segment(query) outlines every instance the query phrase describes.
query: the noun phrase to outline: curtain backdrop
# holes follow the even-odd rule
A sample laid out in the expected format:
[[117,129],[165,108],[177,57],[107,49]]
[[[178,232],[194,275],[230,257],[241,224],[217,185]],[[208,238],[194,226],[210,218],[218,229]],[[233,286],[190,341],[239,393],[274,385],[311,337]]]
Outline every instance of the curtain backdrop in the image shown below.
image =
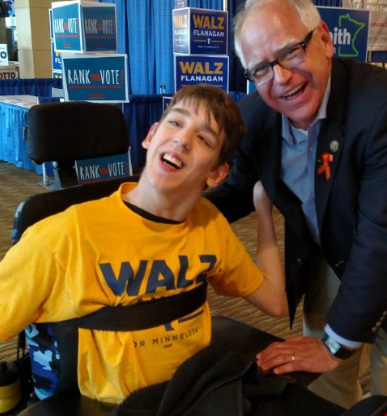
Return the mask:
[[[174,68],[172,34],[172,11],[174,7],[174,0],[100,0],[101,2],[116,3],[117,14],[118,49],[120,53],[126,53],[128,57],[128,74],[129,94],[139,95],[158,94],[163,93],[174,94]],[[229,58],[230,62],[229,75],[229,91],[246,91],[246,82],[243,77],[243,70],[234,53],[232,30],[232,20],[238,9],[244,2],[244,0],[228,0],[229,24]],[[223,10],[223,0],[188,0],[189,7]],[[343,0],[313,0],[317,6],[326,6],[341,7]]]
[[48,78],[41,78],[37,79],[22,79],[0,80],[0,95],[24,95],[47,96],[52,96],[52,88],[62,88],[62,80],[57,78],[56,79]]

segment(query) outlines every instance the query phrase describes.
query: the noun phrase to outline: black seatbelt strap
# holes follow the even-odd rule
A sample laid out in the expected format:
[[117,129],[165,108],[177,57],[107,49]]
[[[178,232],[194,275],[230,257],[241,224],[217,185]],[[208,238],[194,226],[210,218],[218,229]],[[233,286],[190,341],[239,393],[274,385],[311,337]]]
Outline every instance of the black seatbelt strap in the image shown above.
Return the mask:
[[146,301],[129,306],[104,307],[97,311],[83,317],[68,320],[54,323],[51,324],[67,325],[79,328],[112,331],[129,331],[142,330],[169,323],[192,313],[205,303],[207,296],[207,281],[194,289],[175,295],[154,300]]

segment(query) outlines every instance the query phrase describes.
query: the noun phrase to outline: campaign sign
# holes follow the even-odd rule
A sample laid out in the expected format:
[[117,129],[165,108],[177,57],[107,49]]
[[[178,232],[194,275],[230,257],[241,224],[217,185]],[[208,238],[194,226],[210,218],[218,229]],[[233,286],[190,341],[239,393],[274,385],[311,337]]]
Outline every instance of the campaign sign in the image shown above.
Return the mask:
[[116,9],[115,4],[104,3],[100,3],[92,1],[71,1],[67,2],[62,2],[52,3],[52,25],[56,51],[89,52],[117,52],[116,20]]
[[82,9],[83,15],[83,22],[86,50],[89,51],[117,51],[116,17],[116,9],[114,5],[113,7],[85,7]]
[[63,77],[63,72],[61,71],[52,71],[52,78],[58,79],[62,79]]
[[362,9],[369,10],[370,14],[370,19],[368,39],[368,51],[386,51],[387,35],[387,0],[342,0],[342,7],[353,9]]
[[177,91],[185,85],[194,85],[200,83],[205,83],[217,86],[228,93],[228,88],[229,82],[228,78],[229,74],[229,60],[228,56],[191,56],[175,55],[175,91]]
[[0,66],[8,66],[9,64],[8,53],[8,49],[7,44],[0,44]]
[[354,59],[365,62],[367,61],[367,49],[369,26],[369,19],[370,15],[369,11],[365,10],[324,7],[318,7],[319,12],[322,19],[328,26],[334,46],[334,52],[336,56]]
[[84,50],[83,39],[80,28],[81,14],[80,2],[59,2],[56,4],[62,6],[57,8],[55,3],[52,4],[53,7],[52,12],[52,19],[53,33],[56,51],[78,51],[80,52]]
[[16,66],[0,66],[0,80],[13,79],[18,79],[19,77],[19,68]]
[[62,61],[60,52],[55,51],[54,43],[55,42],[51,41],[51,47],[52,65],[52,69],[54,72],[58,72],[58,71],[62,72]]
[[63,84],[65,101],[81,100],[99,102],[128,102],[127,73],[127,56],[124,54],[76,54],[62,53],[63,79]]
[[228,51],[228,12],[207,9],[191,8],[173,9],[173,52],[176,54],[185,54],[190,55],[194,54],[201,55],[227,55]]
[[173,52],[183,54],[189,54],[189,32],[188,17],[187,8],[181,9],[175,9],[172,11],[173,15]]
[[79,184],[86,184],[94,182],[99,182],[120,177],[128,177],[130,173],[129,155],[127,153],[117,155],[98,158],[78,160],[75,161],[75,167]]

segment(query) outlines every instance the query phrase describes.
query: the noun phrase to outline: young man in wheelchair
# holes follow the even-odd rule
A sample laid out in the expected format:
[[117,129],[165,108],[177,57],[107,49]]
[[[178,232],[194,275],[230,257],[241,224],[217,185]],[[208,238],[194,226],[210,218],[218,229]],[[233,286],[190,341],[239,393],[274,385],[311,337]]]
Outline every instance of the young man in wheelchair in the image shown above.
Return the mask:
[[[45,219],[30,227],[0,263],[0,289],[3,299],[0,305],[0,340],[7,341],[25,328],[31,357],[36,396],[41,399],[77,386],[83,395],[110,403],[119,403],[132,392],[142,387],[169,380],[179,365],[200,350],[209,345],[211,336],[211,316],[205,293],[206,282],[210,283],[218,294],[244,298],[271,316],[283,316],[287,309],[282,268],[271,218],[271,206],[259,184],[255,187],[254,200],[257,213],[258,239],[257,266],[253,261],[220,212],[207,200],[201,197],[204,188],[217,186],[229,171],[228,162],[245,132],[238,108],[228,95],[217,88],[206,84],[181,88],[159,122],[153,125],[142,144],[147,150],[146,165],[138,183],[132,182],[125,183],[109,197],[72,206],[63,212]],[[113,319],[108,316],[103,325],[75,324],[75,331],[71,324],[106,309],[134,313],[134,319],[126,315]],[[167,301],[186,296],[173,317],[163,314],[176,308]],[[189,297],[199,290],[203,294],[199,305]],[[190,303],[196,305],[187,313],[183,306]],[[136,315],[139,306],[143,311]],[[134,325],[125,323],[134,320]]]

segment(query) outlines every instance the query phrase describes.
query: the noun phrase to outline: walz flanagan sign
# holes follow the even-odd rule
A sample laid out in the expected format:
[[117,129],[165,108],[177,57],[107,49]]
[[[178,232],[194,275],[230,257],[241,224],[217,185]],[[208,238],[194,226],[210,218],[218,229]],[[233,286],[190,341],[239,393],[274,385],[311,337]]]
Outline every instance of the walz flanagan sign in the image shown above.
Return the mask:
[[185,85],[194,85],[200,83],[205,83],[217,86],[228,93],[229,75],[229,56],[201,56],[195,55],[189,56],[179,55],[175,55],[175,91],[177,91]]

